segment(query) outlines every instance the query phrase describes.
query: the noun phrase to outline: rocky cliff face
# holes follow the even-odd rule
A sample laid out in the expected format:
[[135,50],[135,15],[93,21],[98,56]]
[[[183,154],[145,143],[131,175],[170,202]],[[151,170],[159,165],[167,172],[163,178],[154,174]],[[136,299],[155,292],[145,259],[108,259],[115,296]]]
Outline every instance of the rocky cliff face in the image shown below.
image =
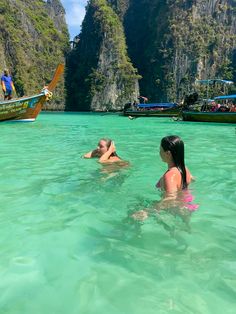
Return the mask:
[[127,50],[123,27],[120,19],[113,9],[108,4],[107,0],[91,0],[88,5],[86,15],[82,26],[82,30],[79,43],[76,49],[72,51],[68,57],[66,82],[67,90],[67,110],[117,110],[123,108],[124,103],[135,100],[139,94],[138,85],[138,78],[137,71],[132,65],[127,54]]
[[[122,108],[125,103],[136,99],[139,93],[147,97],[152,101],[179,101],[188,93],[192,91],[195,80],[210,78],[236,79],[235,65],[236,61],[236,21],[235,17],[236,9],[235,0],[101,0],[89,0],[87,7],[87,11],[83,24],[78,45],[69,54],[67,58],[66,84],[67,92],[66,110],[117,110]],[[63,62],[67,51],[69,38],[64,16],[65,12],[59,0],[0,0],[0,69],[7,67],[11,70],[19,96],[32,94],[39,91],[50,79],[58,62]],[[64,89],[62,81],[57,90],[53,103],[46,106],[50,109],[64,109]]]
[[[51,80],[54,70],[59,62],[64,62],[64,56],[68,48],[69,37],[64,16],[64,10],[59,0],[52,0],[48,1],[38,0],[34,1],[28,0],[0,0],[0,65],[1,69],[8,67],[12,74],[15,84],[18,96],[35,94],[46,84]],[[53,103],[46,105],[50,109],[64,109],[64,85],[62,80],[56,90]]]
[[127,42],[129,49],[129,54],[132,61],[138,69],[143,78],[140,82],[140,88],[142,93],[148,96],[153,100],[166,101],[172,101],[181,100],[184,94],[192,91],[195,79],[218,78],[232,79],[234,75],[233,57],[235,49],[235,10],[234,1],[226,0],[217,1],[215,0],[191,0],[187,1],[177,0],[168,0],[164,1],[156,0],[142,0],[138,1],[130,0],[130,5],[125,16],[125,27]]
[[55,28],[60,32],[63,33],[65,30],[65,11],[62,5],[60,0],[47,0],[46,5],[46,6],[48,13],[49,16],[54,23]]
[[[86,16],[83,25],[80,44],[77,50],[72,52],[68,63],[73,69],[73,82],[70,86],[70,94],[68,99],[72,97],[72,102],[68,101],[69,108],[82,110],[79,103],[86,104],[86,108],[101,109],[105,107],[115,109],[120,108],[122,102],[130,100],[138,93],[137,82],[137,75],[134,80],[135,67],[143,78],[139,80],[140,94],[146,96],[152,101],[181,101],[186,93],[193,91],[195,80],[211,78],[236,79],[235,71],[236,41],[235,0],[137,0],[92,0],[88,2]],[[117,70],[121,65],[126,63],[122,61],[121,55],[125,56],[129,66],[122,67],[126,69],[126,84],[122,83],[121,76]],[[132,86],[129,93],[125,92],[127,97],[120,97],[124,92],[124,87],[128,82]],[[126,43],[128,48],[128,57],[127,57],[125,45],[118,46],[120,41]],[[102,7],[107,13],[102,13]],[[128,62],[130,57],[132,65]],[[131,74],[132,79],[127,77]],[[112,20],[117,22],[112,24]]]
[[108,0],[108,2],[114,10],[117,13],[123,23],[123,21],[125,16],[128,9],[130,5],[130,0]]

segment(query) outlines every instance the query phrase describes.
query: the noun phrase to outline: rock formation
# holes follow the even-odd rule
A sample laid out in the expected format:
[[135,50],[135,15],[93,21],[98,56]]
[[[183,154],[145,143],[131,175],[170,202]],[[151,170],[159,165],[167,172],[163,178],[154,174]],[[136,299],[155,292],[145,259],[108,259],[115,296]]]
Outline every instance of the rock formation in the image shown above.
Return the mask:
[[[18,96],[29,95],[39,92],[41,88],[51,80],[54,70],[59,62],[64,62],[64,56],[68,48],[69,42],[69,37],[64,16],[64,10],[59,0],[51,0],[45,1],[39,0],[35,1],[29,0],[0,0],[0,64],[1,70],[8,66],[13,77]],[[62,79],[55,92],[55,96],[53,102],[46,105],[48,109],[55,109],[64,110],[64,84]]]
[[80,40],[77,46],[68,57],[66,82],[67,92],[67,98],[66,109],[74,111],[79,110],[83,111],[92,110],[100,111],[101,110],[121,110],[126,102],[134,101],[137,97],[139,93],[138,86],[138,79],[139,77],[128,56],[123,26],[118,15],[108,4],[106,0],[91,0],[88,5],[86,15],[82,25],[82,31],[80,35]]
[[187,93],[194,92],[194,83],[196,79],[220,78],[225,79],[236,79],[235,68],[236,48],[236,41],[235,0],[229,0],[114,0],[89,0],[87,7],[86,15],[82,26],[81,39],[76,49],[72,51],[68,58],[67,105],[67,110],[87,110],[120,109],[125,102],[132,101],[140,89],[140,94],[146,96],[152,101],[181,101]]

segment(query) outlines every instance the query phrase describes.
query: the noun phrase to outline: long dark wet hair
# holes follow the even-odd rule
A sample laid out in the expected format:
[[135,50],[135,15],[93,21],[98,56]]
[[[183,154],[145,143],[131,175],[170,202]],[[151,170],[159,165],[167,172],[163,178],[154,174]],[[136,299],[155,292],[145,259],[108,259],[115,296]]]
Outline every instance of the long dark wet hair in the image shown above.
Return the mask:
[[[111,145],[112,141],[112,140],[107,138],[101,138],[103,139],[99,139],[105,141],[106,143],[107,148],[108,150]],[[109,156],[115,156],[119,157],[116,152],[114,152]]]
[[186,170],[185,166],[184,155],[184,143],[181,139],[180,137],[173,135],[162,138],[161,143],[161,145],[164,151],[170,151],[175,165],[177,167],[181,174],[182,180],[182,189],[188,188],[187,187]]

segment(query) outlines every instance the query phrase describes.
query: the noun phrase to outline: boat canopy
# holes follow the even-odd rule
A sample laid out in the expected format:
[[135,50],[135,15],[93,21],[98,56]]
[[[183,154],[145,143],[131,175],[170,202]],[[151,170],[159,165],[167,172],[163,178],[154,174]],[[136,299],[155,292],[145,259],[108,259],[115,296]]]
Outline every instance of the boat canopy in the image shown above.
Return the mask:
[[231,85],[229,84],[234,84],[234,82],[229,80],[215,79],[208,79],[206,80],[196,80],[196,83],[203,84],[213,84],[218,83],[227,84]]
[[236,99],[236,95],[226,95],[222,96],[218,96],[213,99],[218,100],[220,100],[223,99],[221,100],[226,99]]
[[138,104],[138,106],[136,107],[141,108],[173,108],[179,105],[176,104],[178,103],[150,103],[148,104]]

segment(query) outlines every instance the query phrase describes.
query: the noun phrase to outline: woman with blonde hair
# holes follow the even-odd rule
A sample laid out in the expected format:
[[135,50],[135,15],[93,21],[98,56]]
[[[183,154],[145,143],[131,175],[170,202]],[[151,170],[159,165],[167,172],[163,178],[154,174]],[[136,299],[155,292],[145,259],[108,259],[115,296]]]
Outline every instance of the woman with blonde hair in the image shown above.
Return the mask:
[[103,138],[99,140],[97,148],[87,153],[82,157],[87,158],[99,158],[99,162],[102,163],[110,163],[122,161],[122,159],[117,155],[116,150],[115,144],[111,139]]

